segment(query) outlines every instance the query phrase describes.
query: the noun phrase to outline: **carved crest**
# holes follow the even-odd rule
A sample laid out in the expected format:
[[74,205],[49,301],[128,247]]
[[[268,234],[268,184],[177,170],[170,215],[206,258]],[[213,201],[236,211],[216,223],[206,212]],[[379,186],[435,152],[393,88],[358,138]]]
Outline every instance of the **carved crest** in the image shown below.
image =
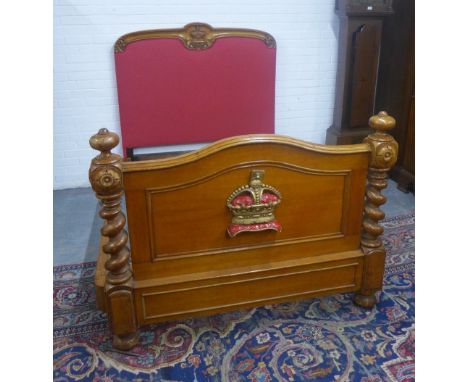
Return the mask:
[[231,28],[212,28],[209,24],[196,22],[188,24],[184,28],[176,29],[163,29],[147,30],[130,33],[120,37],[116,42],[114,46],[114,52],[119,53],[124,52],[128,44],[137,41],[146,39],[169,38],[175,38],[181,40],[187,49],[196,50],[201,50],[210,48],[217,39],[228,37],[241,37],[258,39],[263,41],[268,48],[276,48],[276,41],[271,35],[265,32],[251,29]]
[[[208,24],[194,23],[186,26],[186,30],[188,34],[189,38],[185,42],[186,47],[193,49],[205,49],[209,48],[212,44],[214,39],[212,29]],[[209,37],[211,33],[211,38]]]
[[231,194],[227,200],[227,206],[230,210],[232,215],[232,220],[227,230],[230,237],[233,237],[242,232],[252,232],[270,230],[281,231],[281,225],[276,219],[274,213],[275,209],[281,201],[281,195],[279,191],[272,186],[263,183],[263,179],[265,172],[264,170],[252,170],[249,184],[238,188]]

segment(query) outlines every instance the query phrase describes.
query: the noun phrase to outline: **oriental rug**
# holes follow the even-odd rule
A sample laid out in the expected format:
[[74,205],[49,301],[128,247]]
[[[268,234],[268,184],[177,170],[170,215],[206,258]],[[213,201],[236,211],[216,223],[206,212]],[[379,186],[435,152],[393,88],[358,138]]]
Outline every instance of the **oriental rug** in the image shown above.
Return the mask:
[[126,354],[111,349],[106,315],[95,308],[94,278],[95,262],[54,267],[54,381],[196,381],[263,382],[276,381],[407,382],[414,381],[415,336],[414,323],[414,214],[387,219],[383,224],[385,228],[384,239],[388,253],[383,291],[378,295],[379,304],[371,310],[362,309],[352,304],[352,294],[343,294],[226,313],[207,317],[147,326],[140,329],[140,344]]

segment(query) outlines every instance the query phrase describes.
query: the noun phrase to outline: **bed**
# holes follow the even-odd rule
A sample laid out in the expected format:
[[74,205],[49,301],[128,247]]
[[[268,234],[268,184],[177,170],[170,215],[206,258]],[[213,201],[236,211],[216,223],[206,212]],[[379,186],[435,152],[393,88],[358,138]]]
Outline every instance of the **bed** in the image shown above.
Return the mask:
[[[369,126],[376,131],[361,144],[337,146],[315,144],[290,137],[257,131],[253,134],[233,134],[186,153],[137,157],[133,151],[137,144],[122,127],[124,158],[112,151],[119,143],[119,135],[102,128],[90,140],[90,145],[101,153],[92,160],[89,172],[90,182],[101,204],[100,215],[104,222],[96,273],[97,306],[108,314],[114,348],[127,351],[138,343],[138,327],[147,324],[221,312],[335,293],[355,292],[354,303],[366,308],[372,308],[377,302],[375,294],[382,286],[385,252],[380,236],[384,229],[377,223],[385,216],[379,207],[387,200],[380,192],[387,184],[387,173],[397,159],[398,145],[388,132],[395,124],[395,120],[383,111],[369,119]],[[192,49],[206,49],[207,40],[214,44],[233,37],[261,43],[267,48],[274,45],[272,38],[263,32],[247,30],[215,30],[190,24],[184,28],[156,34],[156,40],[177,40],[186,47],[188,38],[197,37]],[[258,113],[265,113],[260,130],[272,129],[271,89]],[[131,42],[152,40],[154,34],[139,39],[131,34],[116,43],[116,54]],[[157,141],[148,128],[150,145]],[[127,107],[119,95],[120,112]],[[126,203],[126,217],[121,206],[123,195]],[[203,139],[213,138],[209,129]],[[262,80],[274,82],[274,75]],[[205,28],[205,33],[189,33]]]

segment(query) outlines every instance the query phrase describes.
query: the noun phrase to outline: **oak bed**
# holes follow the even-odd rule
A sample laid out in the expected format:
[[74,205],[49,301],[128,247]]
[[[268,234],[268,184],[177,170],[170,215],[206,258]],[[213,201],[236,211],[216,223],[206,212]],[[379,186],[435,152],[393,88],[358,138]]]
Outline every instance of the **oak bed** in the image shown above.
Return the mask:
[[[98,307],[108,313],[114,347],[127,351],[138,342],[138,327],[146,324],[335,293],[355,292],[354,302],[368,309],[376,303],[375,292],[381,289],[385,256],[385,250],[379,237],[384,229],[377,223],[385,216],[379,208],[386,200],[380,191],[387,186],[387,173],[397,158],[398,145],[387,131],[395,125],[395,120],[383,112],[370,118],[369,126],[376,131],[361,144],[337,146],[314,144],[289,137],[271,134],[251,134],[228,137],[188,153],[161,158],[136,160],[126,150],[127,160],[110,151],[120,143],[118,135],[103,128],[90,139],[90,145],[101,153],[92,160],[89,175],[91,184],[102,204],[100,215],[104,220],[96,277]],[[121,209],[121,198],[125,195],[127,219]],[[128,218],[128,236],[125,229]]]

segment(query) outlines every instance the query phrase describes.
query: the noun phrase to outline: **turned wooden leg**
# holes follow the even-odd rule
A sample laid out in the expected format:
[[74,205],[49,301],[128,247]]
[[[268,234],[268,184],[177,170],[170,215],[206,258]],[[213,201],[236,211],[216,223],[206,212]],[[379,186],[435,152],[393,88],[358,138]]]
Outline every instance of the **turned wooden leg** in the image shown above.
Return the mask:
[[90,145],[102,153],[93,159],[89,172],[90,181],[98,199],[103,203],[100,212],[100,216],[105,221],[100,234],[108,239],[102,247],[102,251],[109,256],[105,264],[106,273],[105,290],[106,305],[110,328],[113,335],[113,347],[122,350],[129,350],[138,343],[137,323],[135,313],[133,290],[133,277],[130,265],[130,251],[127,245],[128,235],[124,228],[127,220],[121,210],[121,198],[123,194],[123,180],[121,166],[121,156],[110,152],[120,142],[117,134],[110,132],[106,129],[102,129],[90,139]]
[[382,195],[381,190],[387,187],[387,180],[388,172],[395,163],[398,155],[398,145],[394,138],[385,132],[395,127],[395,121],[393,117],[388,116],[386,112],[382,112],[370,118],[369,126],[377,131],[365,138],[364,142],[370,144],[371,154],[368,171],[368,179],[366,191],[361,238],[361,248],[364,254],[363,274],[361,284],[361,288],[354,297],[354,302],[360,306],[371,309],[376,303],[375,292],[382,288],[386,252],[380,237],[384,229],[378,222],[386,216],[379,207],[386,202],[386,198]]
[[373,249],[362,247],[362,249],[365,255],[364,260],[363,273],[361,289],[354,295],[354,302],[358,305],[365,308],[372,308],[377,302],[375,295],[375,293],[381,289],[383,281],[386,254],[383,246]]
[[368,295],[361,294],[360,292],[356,292],[354,296],[353,301],[358,305],[365,308],[373,308],[375,305],[377,301],[374,293],[372,293]]
[[125,289],[114,290],[107,293],[108,303],[111,320],[111,330],[113,334],[112,343],[115,348],[121,350],[129,350],[137,344],[139,338],[137,329],[134,305],[133,291],[130,289],[125,288]]
[[138,332],[136,332],[131,334],[125,335],[119,335],[115,334],[113,335],[112,344],[114,348],[125,351],[130,350],[138,343],[139,337]]

